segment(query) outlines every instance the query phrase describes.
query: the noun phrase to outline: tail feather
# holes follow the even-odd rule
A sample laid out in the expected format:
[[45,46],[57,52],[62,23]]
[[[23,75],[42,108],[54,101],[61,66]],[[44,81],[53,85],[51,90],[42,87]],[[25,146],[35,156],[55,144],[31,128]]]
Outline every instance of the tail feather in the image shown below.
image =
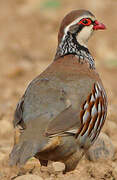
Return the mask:
[[37,143],[33,142],[24,142],[22,143],[16,144],[13,148],[13,149],[10,155],[10,164],[11,166],[16,165],[24,165],[28,159],[34,156],[38,151],[39,145]]

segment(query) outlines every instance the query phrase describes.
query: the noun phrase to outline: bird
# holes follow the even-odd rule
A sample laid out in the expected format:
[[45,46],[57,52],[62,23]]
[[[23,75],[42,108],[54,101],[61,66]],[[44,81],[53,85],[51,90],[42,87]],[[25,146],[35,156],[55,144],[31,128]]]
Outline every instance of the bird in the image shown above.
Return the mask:
[[9,157],[11,166],[16,165],[24,165],[29,159],[33,157],[37,158],[42,166],[47,166],[48,161],[59,161],[65,164],[65,172],[74,170],[83,156],[97,139],[104,124],[107,113],[107,96],[103,84],[97,71],[96,72],[95,62],[87,46],[88,41],[92,34],[97,30],[105,30],[106,26],[98,21],[94,15],[89,11],[84,9],[73,10],[64,17],[61,23],[58,35],[58,43],[56,52],[52,62],[43,72],[31,81],[22,97],[18,103],[14,115],[13,125],[17,133],[18,130],[18,141],[15,133],[15,138],[14,145]]

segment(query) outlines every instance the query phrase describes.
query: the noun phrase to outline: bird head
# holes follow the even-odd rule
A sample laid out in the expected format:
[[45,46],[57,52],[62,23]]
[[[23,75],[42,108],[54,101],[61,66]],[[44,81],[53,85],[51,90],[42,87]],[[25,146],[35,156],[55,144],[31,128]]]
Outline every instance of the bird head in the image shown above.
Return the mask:
[[92,13],[86,10],[74,10],[65,16],[61,24],[61,25],[58,37],[59,41],[64,40],[65,36],[69,33],[71,35],[76,37],[80,45],[86,46],[87,43],[92,34],[95,30],[102,30],[106,29],[105,25],[99,22]]

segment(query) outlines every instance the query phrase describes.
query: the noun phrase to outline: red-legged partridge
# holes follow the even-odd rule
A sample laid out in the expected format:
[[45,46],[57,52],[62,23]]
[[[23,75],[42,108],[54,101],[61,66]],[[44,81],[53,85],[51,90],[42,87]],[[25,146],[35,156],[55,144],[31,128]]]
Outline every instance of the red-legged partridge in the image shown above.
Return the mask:
[[53,62],[48,68],[30,83],[25,93],[19,102],[16,109],[13,123],[15,128],[19,127],[20,135],[18,142],[14,144],[13,150],[10,155],[10,164],[15,165],[19,164],[23,165],[28,159],[34,156],[40,160],[41,165],[47,165],[48,160],[64,162],[66,167],[65,171],[70,171],[74,169],[85,152],[94,143],[98,136],[106,118],[107,110],[107,100],[105,91],[101,80],[95,68],[95,62],[87,47],[87,42],[94,30],[105,29],[105,25],[98,22],[93,14],[86,10],[74,10],[65,16],[61,24],[58,36],[58,45],[56,54]]

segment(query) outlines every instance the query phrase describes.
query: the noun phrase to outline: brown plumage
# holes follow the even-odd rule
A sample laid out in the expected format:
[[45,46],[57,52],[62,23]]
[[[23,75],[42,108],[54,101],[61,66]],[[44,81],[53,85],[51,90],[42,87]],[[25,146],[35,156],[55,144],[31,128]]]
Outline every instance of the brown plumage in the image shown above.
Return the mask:
[[54,61],[46,70],[32,81],[18,104],[16,109],[13,123],[15,128],[20,127],[20,136],[17,142],[15,137],[15,143],[12,151],[10,155],[10,165],[24,164],[29,158],[34,156],[39,159],[42,165],[47,165],[48,160],[65,162],[66,167],[65,171],[70,171],[74,169],[85,152],[96,140],[105,121],[107,110],[107,103],[106,94],[102,83],[96,70],[94,61],[90,53],[87,48],[86,43],[93,31],[99,29],[105,29],[105,26],[97,21],[91,12],[84,10],[77,10],[71,12],[63,19],[58,36],[58,46]]

